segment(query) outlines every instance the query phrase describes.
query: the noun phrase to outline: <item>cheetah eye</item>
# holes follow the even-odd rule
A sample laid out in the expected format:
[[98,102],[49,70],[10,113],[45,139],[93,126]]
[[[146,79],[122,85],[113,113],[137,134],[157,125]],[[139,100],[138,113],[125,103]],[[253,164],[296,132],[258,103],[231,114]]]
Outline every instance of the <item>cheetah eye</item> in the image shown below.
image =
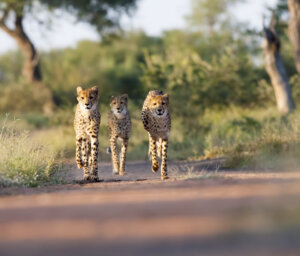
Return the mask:
[[81,97],[81,99],[84,99],[84,97]]
[[153,103],[154,106],[158,105],[156,104],[158,103]]
[[165,105],[165,102],[162,102],[162,105]]
[[116,105],[116,102],[112,103],[115,105]]
[[124,104],[124,102],[120,102],[120,104]]

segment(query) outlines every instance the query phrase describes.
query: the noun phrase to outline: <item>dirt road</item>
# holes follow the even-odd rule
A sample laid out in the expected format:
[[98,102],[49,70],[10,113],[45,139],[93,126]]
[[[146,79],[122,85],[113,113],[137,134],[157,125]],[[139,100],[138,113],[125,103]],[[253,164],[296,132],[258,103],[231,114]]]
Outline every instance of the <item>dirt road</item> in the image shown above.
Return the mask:
[[[174,256],[191,255],[250,255],[300,255],[300,172],[249,172],[223,170],[218,168],[220,161],[205,161],[190,163],[174,163],[169,166],[171,179],[165,182],[159,181],[159,174],[150,173],[150,163],[129,163],[127,176],[121,177],[111,175],[111,166],[107,164],[100,164],[100,176],[104,181],[93,184],[72,184],[30,189],[7,189],[1,191],[0,202],[0,255],[44,255],[120,255],[124,256],[143,255],[170,255]],[[68,166],[68,171],[63,175],[67,180],[80,179],[82,174],[72,166]]]

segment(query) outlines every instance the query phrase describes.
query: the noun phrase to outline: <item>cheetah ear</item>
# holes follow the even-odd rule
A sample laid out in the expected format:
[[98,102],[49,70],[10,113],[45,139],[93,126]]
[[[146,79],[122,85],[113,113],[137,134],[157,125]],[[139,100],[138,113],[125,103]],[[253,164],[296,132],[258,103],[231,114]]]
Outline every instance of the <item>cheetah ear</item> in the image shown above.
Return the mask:
[[161,97],[167,101],[168,104],[169,102],[169,95],[167,94],[165,94]]
[[77,94],[78,94],[83,90],[82,87],[78,86],[77,89]]
[[128,102],[128,94],[125,94],[121,95],[121,98],[127,101],[125,102]]
[[93,91],[98,95],[98,88],[95,86],[90,89]]

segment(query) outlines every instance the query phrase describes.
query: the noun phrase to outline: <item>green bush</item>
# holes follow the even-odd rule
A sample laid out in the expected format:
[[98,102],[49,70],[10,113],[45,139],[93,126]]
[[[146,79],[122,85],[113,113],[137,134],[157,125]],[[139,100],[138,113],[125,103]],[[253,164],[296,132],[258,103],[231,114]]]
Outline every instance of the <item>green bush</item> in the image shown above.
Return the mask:
[[8,83],[0,84],[1,93],[0,106],[0,112],[5,113],[12,113],[16,114],[25,113],[31,113],[33,112],[38,113],[42,113],[45,106],[47,102],[51,102],[51,93],[48,88],[47,88],[42,84],[38,84],[34,85],[30,84],[20,81],[21,82]]

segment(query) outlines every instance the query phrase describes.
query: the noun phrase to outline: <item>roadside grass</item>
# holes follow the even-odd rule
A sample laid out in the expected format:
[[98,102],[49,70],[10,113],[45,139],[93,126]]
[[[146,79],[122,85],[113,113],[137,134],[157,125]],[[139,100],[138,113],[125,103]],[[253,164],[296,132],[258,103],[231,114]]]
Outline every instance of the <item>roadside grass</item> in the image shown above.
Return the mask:
[[299,110],[287,117],[280,116],[273,111],[251,111],[247,113],[244,111],[240,117],[234,116],[229,119],[224,118],[222,122],[222,128],[215,126],[206,137],[207,147],[204,156],[199,158],[204,159],[219,157],[226,157],[226,167],[233,168],[276,169],[283,169],[285,170],[294,168],[300,164],[300,123]]
[[55,152],[43,145],[35,143],[30,137],[29,132],[23,131],[17,131],[12,128],[7,128],[5,119],[2,124],[0,132],[0,187],[14,185],[23,185],[33,187],[43,184],[53,182],[58,182],[58,180],[54,178],[54,174],[59,170],[59,166],[55,161]]
[[176,166],[172,166],[170,169],[170,173],[175,176],[175,179],[178,180],[195,180],[204,179],[217,178],[218,176],[216,175],[218,171],[217,169],[214,171],[199,170],[195,170],[194,166],[184,165],[180,165],[179,167]]
[[[198,122],[199,130],[196,134],[189,134],[188,130],[177,116],[172,119],[172,129],[169,140],[168,159],[173,160],[196,160],[226,157],[225,166],[231,168],[290,169],[300,165],[300,116],[298,111],[286,117],[280,117],[275,109],[245,109],[230,107],[226,110],[208,110],[198,117],[194,122]],[[2,125],[0,132],[0,186],[5,186],[13,184],[31,186],[37,186],[44,183],[58,182],[55,177],[59,177],[60,164],[66,160],[75,158],[75,134],[73,128],[74,111],[70,109],[60,109],[51,117],[46,118],[37,113],[30,113],[17,116],[20,120],[13,118],[0,118]],[[132,107],[131,115],[132,119],[132,130],[127,157],[128,161],[148,159],[148,135],[141,122],[139,109]],[[111,161],[111,156],[107,154],[106,150],[109,146],[109,138],[107,124],[107,109],[101,109],[102,117],[99,139],[100,145],[99,161]],[[187,169],[179,179],[205,178],[207,174]],[[56,171],[57,175],[53,175]]]

